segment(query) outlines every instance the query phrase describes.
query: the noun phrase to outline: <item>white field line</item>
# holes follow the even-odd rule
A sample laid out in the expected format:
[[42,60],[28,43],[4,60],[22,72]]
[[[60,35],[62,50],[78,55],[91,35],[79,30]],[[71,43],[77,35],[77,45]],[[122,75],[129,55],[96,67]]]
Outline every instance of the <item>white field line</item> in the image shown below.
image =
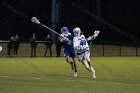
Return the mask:
[[[90,81],[92,80],[87,81],[83,81],[71,80],[70,79],[68,80],[65,79],[65,80],[64,79],[62,80],[61,81],[70,81],[78,82],[91,83],[104,83],[113,84],[117,84],[130,85],[140,85],[140,84],[133,84],[127,83],[115,82],[116,81],[112,82],[114,81],[110,82],[97,81]],[[59,81],[61,80],[59,79],[52,79],[54,80]]]
[[27,87],[31,87],[31,86],[23,84],[25,85],[22,86]]
[[[16,78],[12,76],[0,76],[1,78],[5,78],[14,79]],[[31,86],[24,84],[23,87],[31,87]]]
[[[77,82],[90,83],[99,83],[103,84],[104,83],[109,84],[113,84],[126,85],[140,85],[140,84],[133,84],[129,83],[115,82],[116,81],[112,82],[114,81],[109,82],[111,81],[108,82],[104,81],[106,82],[100,81],[95,81],[95,78],[94,81],[89,80],[85,81],[73,80],[75,79],[71,80],[73,79],[50,79],[49,82],[53,82],[62,81],[71,82],[72,81]],[[47,78],[43,78],[29,77],[22,77],[18,76],[20,77],[15,76],[17,77],[13,76],[0,76],[2,78],[8,78],[13,79],[17,78],[22,79],[28,79],[39,80],[44,79],[44,80]],[[26,85],[22,85],[26,87],[30,87],[32,86]]]
[[14,78],[21,79],[42,79],[42,78],[30,77],[26,77],[14,76],[0,76],[0,77],[7,78],[16,79]]

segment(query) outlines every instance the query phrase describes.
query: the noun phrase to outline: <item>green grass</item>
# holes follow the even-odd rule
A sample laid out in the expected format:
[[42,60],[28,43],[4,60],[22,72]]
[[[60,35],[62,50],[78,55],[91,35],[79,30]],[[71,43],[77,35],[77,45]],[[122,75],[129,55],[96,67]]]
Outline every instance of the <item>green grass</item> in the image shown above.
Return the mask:
[[65,62],[64,58],[58,58],[52,57],[54,58],[0,58],[0,93],[139,93],[140,91],[140,58],[138,57],[99,57],[91,58],[91,62],[96,71],[96,75],[97,77],[96,79],[92,79],[91,74],[86,70],[82,64],[77,61],[78,71],[78,77],[76,78],[73,77],[73,73],[69,65]]

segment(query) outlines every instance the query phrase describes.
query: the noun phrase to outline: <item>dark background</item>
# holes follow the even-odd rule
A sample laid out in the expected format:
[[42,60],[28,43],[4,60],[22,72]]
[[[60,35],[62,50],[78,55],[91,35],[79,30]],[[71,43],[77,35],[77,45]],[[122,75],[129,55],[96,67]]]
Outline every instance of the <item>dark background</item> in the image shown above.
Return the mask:
[[[139,14],[140,6],[140,1],[138,0],[101,0],[97,5],[97,0],[58,0],[61,1],[61,7],[60,26],[66,26],[71,29],[70,30],[72,33],[72,29],[77,26],[81,28],[82,32],[84,33],[86,37],[91,35],[93,34],[95,30],[100,30],[101,32],[99,36],[96,40],[97,41],[114,41],[135,42],[139,42],[140,40],[140,12]],[[24,41],[28,40],[32,35],[34,33],[36,34],[39,40],[43,40],[46,35],[51,33],[49,31],[45,32],[45,31],[36,25],[30,22],[29,20],[32,16],[36,16],[41,22],[49,27],[51,27],[51,0],[2,0],[0,3],[0,40],[7,40],[12,36],[18,34],[20,35],[20,39]],[[22,15],[16,11],[16,13],[12,11],[8,8],[7,9],[6,4],[10,5],[10,6],[19,11],[25,14],[26,15]],[[57,32],[60,32],[60,29],[57,29]],[[7,3],[2,3],[5,2]]]

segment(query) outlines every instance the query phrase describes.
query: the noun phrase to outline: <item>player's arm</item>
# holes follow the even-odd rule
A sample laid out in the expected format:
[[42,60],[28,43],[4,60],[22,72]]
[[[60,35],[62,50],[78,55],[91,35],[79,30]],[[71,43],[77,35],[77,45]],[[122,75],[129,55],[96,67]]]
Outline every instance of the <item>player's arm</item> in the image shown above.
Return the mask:
[[68,38],[63,36],[62,34],[59,38],[59,41],[63,43],[64,42],[66,42],[70,40]]
[[86,39],[88,41],[94,40],[98,35],[99,35],[100,31],[96,31],[95,30],[94,35],[91,36]]

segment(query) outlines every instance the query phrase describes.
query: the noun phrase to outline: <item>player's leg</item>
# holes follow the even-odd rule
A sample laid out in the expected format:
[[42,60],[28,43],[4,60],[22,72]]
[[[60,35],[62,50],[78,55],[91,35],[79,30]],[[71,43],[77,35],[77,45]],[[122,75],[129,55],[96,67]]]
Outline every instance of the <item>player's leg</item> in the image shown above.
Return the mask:
[[16,55],[16,48],[14,46],[14,55]]
[[33,47],[31,47],[31,57],[33,57]]
[[17,55],[18,48],[16,46],[15,55]]
[[85,59],[86,59],[88,64],[90,68],[91,73],[93,78],[96,78],[95,71],[93,67],[91,66],[90,59],[90,53],[88,52],[86,53],[85,54]]
[[86,65],[88,65],[85,58],[84,59],[84,54],[79,54],[78,56],[77,54],[78,60],[78,61],[82,63],[89,72],[91,70],[87,68],[89,67]]
[[87,61],[91,60],[89,58],[89,52],[84,52],[86,53],[82,54],[82,60],[81,61],[87,70],[91,72],[93,78],[96,78],[94,72],[95,74],[95,70],[93,70],[93,68],[91,66],[90,62]]
[[45,58],[47,55],[48,45],[46,45],[46,48],[44,56]]
[[94,68],[91,66],[90,61],[87,61],[87,62],[89,65],[91,73],[93,78],[96,78],[96,76]]
[[52,48],[50,44],[49,49],[50,53],[50,57],[52,57]]
[[72,63],[69,59],[70,55],[69,51],[64,49],[64,56],[66,60],[66,62],[70,64],[71,65],[71,69],[74,70],[74,66],[73,61]]
[[10,53],[11,49],[9,47],[7,50],[7,55],[10,56]]
[[74,67],[74,77],[77,77],[77,67],[76,63],[75,58],[72,58]]
[[84,65],[87,70],[91,72],[90,66],[89,65],[86,59],[82,59],[81,61],[83,65]]
[[36,57],[36,46],[34,49],[34,57]]
[[93,78],[96,78],[95,74],[95,70],[91,67],[89,65],[86,59],[83,59],[82,62],[87,70],[91,72]]
[[74,70],[75,69],[74,64],[73,62],[68,59],[71,58],[67,55],[66,57],[65,55],[66,62],[70,64],[71,65],[71,69]]
[[76,61],[76,54],[74,49],[70,51],[70,55],[72,58],[74,66],[74,77],[77,77],[77,67],[75,59]]
[[90,63],[90,53],[88,51],[83,54],[81,54],[77,55],[79,61],[82,62],[82,63],[89,72],[91,72],[93,78],[96,78],[95,74],[95,70],[93,68]]
[[77,54],[78,61],[81,62],[82,60],[82,55],[81,54]]
[[77,54],[78,61],[82,63],[89,72],[90,70],[90,68],[89,70],[88,65],[85,58],[84,59],[84,54]]

